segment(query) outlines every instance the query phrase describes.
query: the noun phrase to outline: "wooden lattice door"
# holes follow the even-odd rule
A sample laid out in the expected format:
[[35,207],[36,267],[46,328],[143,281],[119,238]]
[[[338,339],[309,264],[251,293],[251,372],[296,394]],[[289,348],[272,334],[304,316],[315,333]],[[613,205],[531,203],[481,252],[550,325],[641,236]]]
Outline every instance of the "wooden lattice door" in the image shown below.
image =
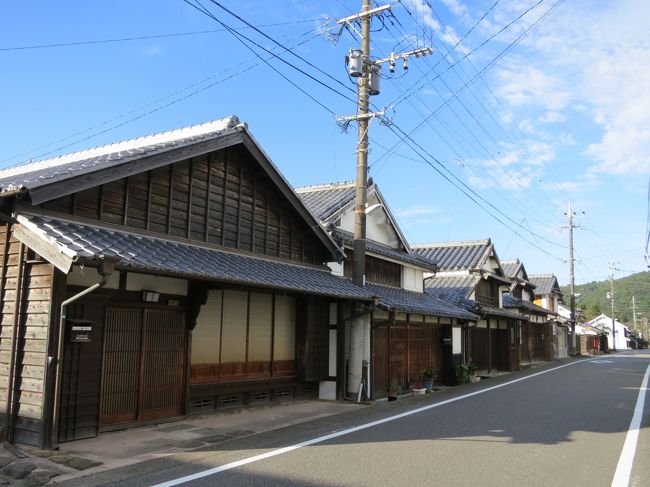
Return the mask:
[[185,339],[185,313],[173,310],[151,310],[111,308],[107,313],[104,343],[100,422],[101,426],[176,416],[182,414],[184,387]]

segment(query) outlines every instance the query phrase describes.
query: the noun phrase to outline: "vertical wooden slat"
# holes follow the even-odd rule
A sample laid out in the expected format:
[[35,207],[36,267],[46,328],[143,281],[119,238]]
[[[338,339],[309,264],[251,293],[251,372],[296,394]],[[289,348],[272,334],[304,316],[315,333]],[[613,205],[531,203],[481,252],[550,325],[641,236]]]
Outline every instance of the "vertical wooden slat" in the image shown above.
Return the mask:
[[123,225],[125,225],[126,227],[128,215],[129,201],[130,182],[131,178],[127,176],[125,183],[124,195],[123,202]]
[[241,233],[242,229],[241,212],[242,202],[243,168],[244,165],[242,161],[239,166],[238,196],[237,207],[237,218],[236,241],[236,248],[239,249],[241,248]]
[[257,210],[257,177],[253,176],[253,193],[252,208],[251,231],[251,244],[250,251],[253,252],[255,251],[256,226]]
[[99,221],[103,220],[104,216],[104,185],[100,185],[99,204]]
[[193,175],[194,159],[190,157],[189,164],[189,179],[188,198],[187,217],[186,236],[189,240],[191,237],[192,208],[193,188]]
[[174,174],[174,164],[171,163],[169,171],[169,180],[168,203],[168,213],[167,230],[167,234],[171,234],[171,228],[173,208],[173,203],[172,205],[173,200]]
[[225,238],[226,230],[225,232],[226,216],[226,209],[227,191],[228,169],[229,151],[227,148],[224,152],[224,169],[223,192],[222,208],[221,235],[221,245],[225,245]]
[[204,237],[204,241],[208,243],[209,237],[211,197],[212,175],[212,169],[213,163],[214,153],[210,153],[208,159],[208,163],[207,170],[208,172],[206,186],[206,203],[205,218]]
[[264,253],[270,256],[270,251],[268,242],[269,222],[269,215],[270,211],[269,200],[269,193],[268,190],[265,194],[265,219],[264,242]]
[[151,204],[152,194],[153,180],[152,171],[148,171],[147,175],[148,179],[147,186],[147,190],[146,213],[146,230],[150,230],[151,212]]

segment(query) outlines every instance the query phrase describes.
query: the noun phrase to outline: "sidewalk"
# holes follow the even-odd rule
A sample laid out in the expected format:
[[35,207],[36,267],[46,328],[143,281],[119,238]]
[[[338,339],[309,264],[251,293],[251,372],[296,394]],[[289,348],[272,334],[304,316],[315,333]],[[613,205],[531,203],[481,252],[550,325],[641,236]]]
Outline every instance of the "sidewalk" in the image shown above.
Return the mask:
[[0,447],[0,467],[5,475],[0,475],[0,485],[38,486],[48,482],[57,483],[84,476],[171,455],[235,438],[248,436],[339,414],[367,406],[346,402],[313,401],[279,403],[271,406],[216,413],[188,418],[184,420],[105,433],[95,438],[62,443],[58,451],[41,451],[23,446],[22,450],[29,458],[17,459],[8,451]]

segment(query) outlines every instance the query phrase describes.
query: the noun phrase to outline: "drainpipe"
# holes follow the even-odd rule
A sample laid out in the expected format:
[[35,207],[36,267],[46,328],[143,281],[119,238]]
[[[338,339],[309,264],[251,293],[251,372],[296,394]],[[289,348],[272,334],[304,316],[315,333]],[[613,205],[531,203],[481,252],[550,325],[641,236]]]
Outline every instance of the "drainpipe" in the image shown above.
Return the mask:
[[[14,313],[10,343],[10,354],[6,404],[5,419],[5,427],[6,437],[9,443],[13,443],[13,431],[11,423],[11,418],[13,415],[12,407],[14,399],[14,379],[16,368],[15,359],[16,361],[17,342],[18,330],[20,315],[20,307],[22,307],[21,298],[23,291],[24,253],[24,245],[21,241],[19,248],[19,256],[15,291],[16,293],[14,301]],[[7,234],[9,234],[9,228],[7,228]]]
[[102,276],[100,281],[94,284],[75,295],[62,302],[60,306],[57,352],[56,358],[52,357],[48,357],[48,363],[55,361],[55,381],[52,420],[53,443],[58,444],[58,433],[59,407],[62,369],[61,365],[63,357],[64,349],[66,310],[67,306],[86,295],[107,284],[108,278],[114,271],[115,261],[111,260],[107,260],[101,255],[98,273]]

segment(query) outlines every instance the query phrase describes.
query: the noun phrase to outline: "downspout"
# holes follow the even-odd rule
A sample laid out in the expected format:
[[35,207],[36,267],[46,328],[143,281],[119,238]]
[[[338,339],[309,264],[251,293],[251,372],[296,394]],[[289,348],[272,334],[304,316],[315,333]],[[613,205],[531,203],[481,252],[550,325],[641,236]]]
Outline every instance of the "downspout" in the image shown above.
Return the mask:
[[[16,357],[17,341],[19,321],[20,317],[21,295],[23,291],[24,251],[24,245],[21,241],[19,248],[19,257],[18,264],[16,285],[15,289],[16,293],[14,301],[14,317],[12,325],[9,367],[5,416],[5,429],[7,441],[13,443],[14,432],[10,429],[11,425],[12,409],[14,389],[14,379],[16,367],[15,361]],[[9,227],[6,231],[9,232]]]
[[66,318],[66,307],[86,295],[106,285],[109,277],[114,272],[114,261],[107,261],[101,256],[100,264],[97,272],[102,276],[100,281],[94,284],[75,295],[62,302],[60,306],[59,319],[59,325],[57,343],[57,353],[56,358],[52,357],[48,357],[48,361],[56,360],[55,371],[55,380],[52,419],[52,431],[55,445],[58,444],[58,431],[59,409],[62,369],[61,365],[64,351],[65,326]]

